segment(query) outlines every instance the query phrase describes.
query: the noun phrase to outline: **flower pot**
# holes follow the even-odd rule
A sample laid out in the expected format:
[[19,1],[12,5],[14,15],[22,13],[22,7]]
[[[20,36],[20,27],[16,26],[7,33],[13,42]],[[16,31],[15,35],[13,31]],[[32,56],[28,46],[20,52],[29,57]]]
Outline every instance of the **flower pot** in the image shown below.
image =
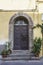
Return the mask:
[[2,55],[3,58],[6,58],[8,56],[6,55]]
[[36,52],[35,57],[39,57],[39,53],[37,53]]

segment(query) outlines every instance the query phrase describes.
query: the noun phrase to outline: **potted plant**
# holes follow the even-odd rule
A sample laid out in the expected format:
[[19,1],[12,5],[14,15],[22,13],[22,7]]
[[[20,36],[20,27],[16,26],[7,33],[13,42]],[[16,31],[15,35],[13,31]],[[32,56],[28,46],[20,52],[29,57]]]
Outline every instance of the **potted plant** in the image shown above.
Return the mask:
[[[41,29],[42,39],[42,50],[43,50],[43,24],[38,24],[34,26],[33,26],[32,30],[33,28],[33,30],[37,28],[39,29],[40,28]],[[42,51],[42,55],[43,55],[43,51]]]
[[10,48],[10,42],[6,42],[5,48],[1,53],[1,54],[3,58],[8,56],[8,55],[12,53],[12,52]]
[[1,53],[2,57],[4,58],[8,56],[8,50],[6,50],[4,49]]
[[33,42],[33,47],[32,51],[36,57],[39,57],[40,52],[41,48],[41,40],[42,42],[41,38],[35,38]]

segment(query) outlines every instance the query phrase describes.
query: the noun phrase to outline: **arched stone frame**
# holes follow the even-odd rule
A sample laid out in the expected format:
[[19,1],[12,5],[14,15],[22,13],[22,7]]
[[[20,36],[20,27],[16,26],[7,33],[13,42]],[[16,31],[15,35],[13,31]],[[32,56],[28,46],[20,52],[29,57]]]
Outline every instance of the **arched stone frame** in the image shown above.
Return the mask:
[[13,51],[13,40],[14,28],[14,19],[21,16],[25,17],[28,21],[29,23],[29,50],[30,52],[33,45],[32,42],[33,44],[33,32],[32,28],[33,26],[33,22],[30,16],[29,16],[25,13],[16,13],[18,14],[14,14],[11,18],[9,24],[9,40],[11,43],[11,48]]

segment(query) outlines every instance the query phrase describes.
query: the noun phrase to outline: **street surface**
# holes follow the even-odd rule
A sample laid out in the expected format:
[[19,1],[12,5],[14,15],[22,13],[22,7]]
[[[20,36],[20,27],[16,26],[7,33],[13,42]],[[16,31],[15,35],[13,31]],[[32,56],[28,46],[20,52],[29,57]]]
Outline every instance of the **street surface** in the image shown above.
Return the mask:
[[9,61],[1,61],[0,59],[0,65],[43,65],[43,59],[41,60],[21,60]]

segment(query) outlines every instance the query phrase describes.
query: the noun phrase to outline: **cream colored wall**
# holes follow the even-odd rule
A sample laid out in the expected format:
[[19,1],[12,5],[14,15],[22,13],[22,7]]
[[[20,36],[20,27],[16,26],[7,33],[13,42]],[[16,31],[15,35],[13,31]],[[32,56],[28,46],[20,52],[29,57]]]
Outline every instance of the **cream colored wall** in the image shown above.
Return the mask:
[[9,28],[9,21],[11,17],[14,13],[15,12],[0,12],[0,40],[7,39],[8,39],[8,38],[9,30],[8,32]]
[[[2,40],[6,39],[4,40],[8,39],[9,35],[9,21],[12,16],[17,13],[19,12],[13,12],[15,11],[11,12],[0,12],[0,40]],[[31,17],[33,21],[33,25],[36,25],[37,23],[41,24],[42,23],[41,18],[41,13],[40,15],[37,11],[37,13],[33,12],[22,12],[25,13]],[[33,38],[38,37],[42,37],[41,34],[41,30],[37,28],[37,30],[36,28],[33,32]],[[40,55],[41,57],[42,54],[42,49]]]
[[[34,17],[34,25],[38,24],[42,24],[41,18],[41,14],[37,13],[37,15],[35,12]],[[36,28],[35,30],[34,28],[34,38],[37,37],[41,37],[42,39],[41,30],[40,28]]]
[[[36,1],[37,0],[24,0],[26,1],[22,0],[0,0],[0,9],[7,10],[28,10],[35,9],[36,3],[35,5]],[[24,7],[24,5],[25,5],[25,6]]]

